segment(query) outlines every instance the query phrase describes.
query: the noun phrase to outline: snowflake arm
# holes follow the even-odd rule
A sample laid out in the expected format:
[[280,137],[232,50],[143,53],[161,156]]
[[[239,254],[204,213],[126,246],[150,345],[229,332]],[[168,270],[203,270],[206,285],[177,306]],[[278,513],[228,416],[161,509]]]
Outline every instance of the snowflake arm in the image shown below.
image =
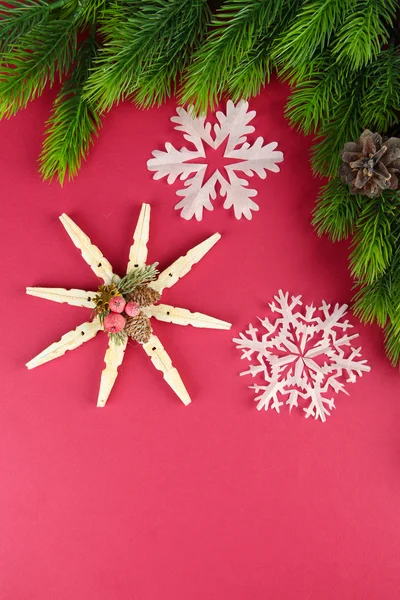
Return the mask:
[[215,172],[205,184],[203,184],[206,170],[206,165],[201,165],[202,168],[196,172],[194,176],[184,182],[184,188],[176,191],[176,195],[184,197],[174,206],[175,210],[181,210],[181,217],[188,220],[194,216],[198,222],[203,218],[203,209],[213,211],[214,207],[211,201],[216,198],[215,184],[220,178],[218,170]]
[[172,287],[177,281],[188,273],[194,265],[200,261],[218,241],[222,237],[218,232],[188,251],[186,255],[182,256],[169,266],[168,268],[161,272],[156,281],[151,283],[151,287],[160,293],[166,288]]
[[32,369],[54,359],[64,355],[69,350],[73,350],[80,346],[84,343],[95,337],[98,331],[102,330],[102,326],[98,318],[97,318],[90,322],[86,322],[80,325],[76,329],[64,334],[59,341],[52,344],[35,357],[29,361],[26,365],[28,369]]
[[73,306],[95,309],[95,305],[92,299],[96,296],[97,292],[75,289],[53,288],[31,287],[27,287],[25,292],[29,295],[41,298],[60,303],[66,303]]
[[265,179],[267,175],[266,171],[268,170],[275,173],[279,172],[281,168],[276,164],[283,161],[283,152],[274,150],[277,146],[277,142],[272,142],[263,146],[264,141],[262,137],[258,137],[253,145],[246,142],[241,148],[226,153],[227,157],[243,161],[228,166],[230,170],[242,171],[247,176],[258,175],[261,179]]
[[255,111],[248,111],[249,105],[247,101],[242,100],[235,106],[231,100],[228,100],[226,108],[226,114],[219,111],[216,114],[219,124],[214,125],[215,137],[214,147],[217,148],[228,138],[226,149],[226,156],[229,157],[229,153],[233,151],[235,147],[246,142],[247,136],[255,131],[255,128],[248,123],[257,115]]
[[148,342],[143,344],[143,348],[151,360],[156,369],[161,371],[166,382],[185,405],[188,405],[191,401],[191,399],[176,368],[172,364],[171,360],[157,336],[153,334],[150,338]]
[[147,244],[149,240],[150,224],[150,216],[151,208],[149,204],[143,204],[140,213],[133,237],[133,243],[130,249],[129,256],[129,260],[127,268],[127,273],[130,273],[134,269],[145,266],[147,260],[148,252]]
[[153,317],[158,320],[185,326],[190,325],[196,327],[229,330],[232,324],[198,312],[193,313],[187,309],[172,306],[164,304],[158,304],[143,308],[143,311],[149,318]]
[[178,177],[182,180],[187,179],[191,173],[206,169],[206,164],[194,163],[187,162],[202,157],[201,153],[189,150],[184,147],[179,150],[175,149],[168,141],[165,145],[166,151],[154,150],[152,153],[153,157],[147,161],[147,166],[150,171],[155,171],[153,178],[156,180],[166,177],[168,184],[173,184]]
[[189,107],[187,112],[183,107],[178,107],[177,112],[178,116],[173,116],[170,121],[177,123],[175,129],[183,132],[183,137],[195,146],[197,151],[201,157],[206,157],[202,140],[212,147],[214,143],[211,134],[212,129],[211,124],[205,121],[206,117],[195,117],[193,107]]
[[128,338],[127,338],[117,345],[112,339],[109,339],[108,348],[106,351],[104,361],[106,365],[102,372],[101,377],[99,393],[97,403],[97,407],[104,407],[108,399],[117,377],[118,373],[118,369],[121,365],[123,361],[125,352],[127,346]]
[[60,216],[60,220],[74,244],[81,252],[83,258],[91,268],[95,275],[103,280],[105,284],[110,284],[114,277],[111,264],[109,262],[102,254],[100,250],[93,244],[89,238],[74,222],[68,215],[64,214]]
[[244,179],[239,178],[231,167],[227,165],[226,170],[229,177],[229,182],[225,178],[221,178],[221,195],[226,198],[223,206],[227,209],[233,207],[236,219],[240,219],[243,215],[246,219],[251,220],[252,216],[252,211],[259,211],[259,206],[251,198],[257,195],[257,191],[253,189],[248,188],[248,182]]

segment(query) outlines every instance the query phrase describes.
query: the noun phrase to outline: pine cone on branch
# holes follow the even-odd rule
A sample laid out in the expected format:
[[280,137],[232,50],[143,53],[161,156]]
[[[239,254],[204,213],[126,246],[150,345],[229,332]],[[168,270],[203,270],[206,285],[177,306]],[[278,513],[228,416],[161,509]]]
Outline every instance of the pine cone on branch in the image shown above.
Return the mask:
[[142,307],[146,307],[151,305],[160,300],[161,296],[158,292],[150,287],[146,286],[138,286],[129,296],[129,300],[135,302]]
[[152,331],[150,321],[148,317],[142,313],[140,313],[134,317],[129,317],[126,319],[126,323],[124,331],[135,341],[142,343],[146,343],[150,338]]
[[346,143],[342,152],[343,163],[340,168],[340,176],[342,181],[350,185],[352,194],[358,194],[373,197],[379,196],[385,188],[395,190],[399,187],[398,173],[400,172],[400,138],[383,138],[377,133],[373,133],[366,129],[360,137],[359,141]]

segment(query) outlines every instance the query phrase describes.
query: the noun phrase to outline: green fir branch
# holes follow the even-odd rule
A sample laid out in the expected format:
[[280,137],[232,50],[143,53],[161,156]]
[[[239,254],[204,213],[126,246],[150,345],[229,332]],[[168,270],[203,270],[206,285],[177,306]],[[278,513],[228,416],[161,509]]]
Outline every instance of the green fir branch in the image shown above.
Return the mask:
[[200,43],[205,32],[210,16],[210,12],[206,0],[144,0],[140,3],[114,2],[106,12],[102,22],[101,31],[105,38],[105,42],[87,85],[87,96],[90,100],[98,102],[101,110],[109,110],[113,104],[129,97],[134,97],[137,104],[143,107],[159,104],[175,91],[180,72],[186,67],[193,51]]
[[157,269],[158,264],[157,262],[150,265],[145,265],[145,266],[134,269],[125,275],[116,285],[121,294],[126,295],[130,295],[138,286],[146,285],[155,279],[159,272]]
[[349,187],[336,178],[332,180],[321,189],[318,197],[316,206],[313,212],[313,224],[319,236],[327,234],[332,241],[339,241],[348,238],[353,232],[360,213],[363,199],[360,195],[351,195]]
[[213,109],[224,91],[229,90],[236,99],[249,96],[253,93],[257,93],[264,82],[270,76],[272,65],[267,45],[263,40],[275,21],[282,15],[287,0],[261,0],[249,2],[245,0],[226,0],[215,14],[211,23],[211,30],[207,38],[194,55],[193,60],[184,77],[184,85],[181,97],[183,102],[188,102],[194,105],[198,112],[206,113],[209,107]]
[[6,2],[0,1],[0,51],[3,52],[11,47],[13,43],[25,34],[29,33],[35,26],[47,20],[51,11],[50,4],[44,0],[10,0]]
[[388,42],[390,34],[389,27],[394,19],[398,3],[397,0],[357,0],[352,10],[348,12],[336,36],[332,51],[338,62],[342,64],[342,68],[348,68],[355,70],[366,65],[377,57],[383,45]]
[[367,82],[365,86],[363,95],[360,99],[360,122],[369,128],[384,133],[393,124],[397,122],[399,118],[400,108],[400,54],[398,49],[394,46],[390,45],[382,51],[375,61],[368,66],[367,73]]
[[101,125],[99,114],[94,104],[90,104],[83,96],[83,89],[88,77],[89,70],[96,55],[97,45],[93,34],[82,43],[77,52],[75,64],[71,75],[63,85],[55,100],[51,116],[47,124],[46,134],[40,159],[40,171],[45,179],[53,179],[56,175],[62,185],[66,176],[70,179],[75,176],[88,152],[93,139]]
[[393,222],[398,218],[399,203],[393,200],[393,193],[387,192],[378,198],[366,199],[363,209],[357,223],[354,238],[352,244],[353,248],[350,259],[351,274],[355,279],[371,283],[384,273],[390,265],[394,249],[394,237],[392,231]]
[[4,52],[2,56],[3,63],[0,68],[0,97],[2,101],[3,109],[2,116],[10,116],[26,106],[30,101],[41,95],[47,83],[53,84],[56,78],[60,79],[65,75],[73,61],[75,55],[77,31],[74,23],[70,21],[50,21],[36,26],[25,35],[21,37],[11,50]]
[[334,111],[335,104],[331,99],[340,97],[342,89],[346,85],[342,71],[332,60],[330,54],[326,53],[311,61],[301,69],[287,75],[292,85],[292,92],[286,107],[285,114],[291,125],[296,127],[306,135],[313,133],[322,125],[331,119]]
[[323,52],[329,44],[338,26],[342,23],[347,11],[352,11],[356,0],[313,0],[304,2],[297,14],[293,17],[292,22],[287,31],[282,32],[273,53],[274,57],[285,71],[304,65],[314,57],[318,51]]
[[353,299],[353,313],[363,322],[369,324],[376,322],[383,328],[386,324],[392,309],[392,304],[391,281],[390,274],[385,273],[370,283],[357,284],[359,288]]

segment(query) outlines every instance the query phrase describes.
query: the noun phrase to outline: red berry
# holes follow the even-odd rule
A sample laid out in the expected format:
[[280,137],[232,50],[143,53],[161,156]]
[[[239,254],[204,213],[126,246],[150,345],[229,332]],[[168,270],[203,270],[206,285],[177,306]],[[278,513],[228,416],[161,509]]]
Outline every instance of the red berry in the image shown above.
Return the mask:
[[140,307],[138,303],[131,301],[127,303],[125,307],[125,311],[128,316],[133,317],[138,315],[140,311]]
[[123,330],[125,326],[125,318],[121,314],[115,313],[110,313],[104,317],[104,328],[106,332],[111,333],[115,333],[119,332]]
[[110,299],[109,303],[109,307],[112,312],[117,313],[122,313],[124,310],[126,303],[125,299],[121,296],[115,296]]

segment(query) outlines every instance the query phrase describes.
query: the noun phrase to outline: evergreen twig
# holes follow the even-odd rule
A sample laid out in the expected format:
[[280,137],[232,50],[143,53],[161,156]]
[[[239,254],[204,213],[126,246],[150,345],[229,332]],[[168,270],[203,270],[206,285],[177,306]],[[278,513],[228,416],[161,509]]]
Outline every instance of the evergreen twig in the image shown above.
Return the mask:
[[158,273],[157,267],[159,263],[155,263],[141,267],[134,269],[124,276],[120,281],[116,283],[118,290],[124,295],[128,295],[132,293],[137,287],[148,284],[155,279]]
[[71,178],[76,175],[80,167],[82,160],[86,156],[93,138],[102,124],[96,106],[87,102],[83,95],[83,88],[87,79],[89,70],[97,51],[97,44],[93,33],[80,46],[77,52],[75,64],[71,75],[63,85],[54,103],[52,114],[47,124],[46,136],[40,158],[40,169],[44,178],[50,180],[57,175],[61,185],[67,174]]
[[140,106],[145,107],[161,103],[170,94],[175,92],[179,74],[187,64],[193,50],[201,41],[206,29],[210,14],[206,0],[145,0],[139,4],[124,2],[113,2],[105,13],[101,28],[105,42],[88,82],[86,94],[89,99],[98,102],[101,110],[109,110],[113,104],[128,97],[133,97]]

